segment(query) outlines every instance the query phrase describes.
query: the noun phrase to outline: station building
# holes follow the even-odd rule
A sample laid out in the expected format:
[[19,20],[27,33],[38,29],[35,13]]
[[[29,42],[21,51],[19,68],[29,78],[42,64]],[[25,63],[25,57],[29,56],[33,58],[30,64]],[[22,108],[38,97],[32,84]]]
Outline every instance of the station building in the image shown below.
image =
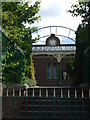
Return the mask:
[[35,78],[37,81],[37,85],[40,86],[71,86],[72,82],[69,74],[66,67],[67,62],[70,62],[68,61],[73,60],[75,52],[76,49],[75,44],[62,44],[61,45],[60,40],[59,38],[54,35],[56,34],[51,34],[46,40],[45,45],[33,45],[32,52],[33,59],[35,67]]

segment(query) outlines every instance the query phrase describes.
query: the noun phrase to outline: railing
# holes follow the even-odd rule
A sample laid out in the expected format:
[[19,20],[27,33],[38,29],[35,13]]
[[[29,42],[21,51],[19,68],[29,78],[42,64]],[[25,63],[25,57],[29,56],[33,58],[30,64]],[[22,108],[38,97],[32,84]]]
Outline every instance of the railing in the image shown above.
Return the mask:
[[2,102],[3,102],[2,106],[2,110],[3,114],[2,113],[3,119],[1,120],[6,119],[16,119],[16,118],[21,120],[26,119],[26,120],[33,119],[46,119],[71,120],[79,120],[77,119],[84,120],[89,120],[90,116],[89,117],[90,107],[90,89],[71,88],[69,87],[38,87],[34,88],[22,89],[17,90],[13,89],[12,90],[7,88],[8,89],[4,89],[3,93]]
[[40,97],[44,96],[45,97],[49,97],[49,95],[55,97],[68,97],[66,98],[75,97],[75,98],[79,97],[83,98],[86,97],[90,98],[90,89],[85,90],[87,89],[71,88],[65,87],[67,88],[61,87],[62,88],[58,87],[38,87],[40,88],[35,87],[37,88],[33,87],[35,88],[21,89],[17,90],[9,88],[6,88],[2,90],[2,95],[4,96],[8,96],[6,97],[11,96],[19,96],[19,97],[23,96],[27,96],[36,97],[36,96]]

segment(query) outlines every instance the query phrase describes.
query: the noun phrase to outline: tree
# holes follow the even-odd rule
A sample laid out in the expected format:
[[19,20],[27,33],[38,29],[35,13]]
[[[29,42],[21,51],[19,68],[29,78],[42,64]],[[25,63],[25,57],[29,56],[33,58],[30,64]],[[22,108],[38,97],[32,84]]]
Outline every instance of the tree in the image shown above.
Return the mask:
[[[87,3],[83,2],[79,2],[75,5],[72,5],[72,10],[69,10],[69,11],[72,15],[73,16],[81,16],[82,20],[82,22],[78,27],[76,37],[76,55],[75,59],[73,63],[74,71],[72,79],[74,78],[74,84],[78,85],[79,84],[85,83],[85,81],[83,81],[83,78],[85,74],[84,69],[85,69],[84,65],[85,63],[84,58],[85,60],[85,55],[84,55],[86,50],[90,45],[90,39],[89,41],[90,37],[89,35],[90,23],[90,2]],[[70,64],[68,64],[69,71],[72,71],[69,69],[73,69],[70,67]],[[87,67],[86,71],[88,69]],[[87,77],[86,79],[88,79]]]
[[[22,2],[6,2],[2,3],[2,23],[3,33],[7,36],[10,41],[9,43],[8,41],[8,46],[6,47],[11,46],[12,43],[14,46],[14,50],[15,48],[15,46],[19,48],[22,53],[24,57],[23,62],[24,60],[24,70],[25,74],[24,78],[26,76],[30,78],[33,78],[33,73],[31,73],[31,66],[30,66],[32,62],[30,55],[32,51],[32,37],[31,33],[38,28],[32,28],[28,27],[28,28],[24,25],[27,23],[32,24],[40,19],[40,16],[38,16],[38,12],[40,7],[40,2],[38,1],[36,1],[34,5],[30,4],[29,6],[27,2],[20,1]],[[8,82],[13,80],[13,75],[7,73],[12,76],[11,77],[12,79],[6,78],[5,74],[6,75],[7,74],[5,70],[7,66],[7,71],[12,70],[14,72],[16,72],[19,77],[19,73],[18,70],[20,70],[20,68],[18,68],[18,61],[20,65],[20,63],[19,58],[17,61],[15,57],[17,50],[10,52],[8,48],[8,51],[6,51],[6,58],[4,55],[3,57],[4,59],[2,60],[6,62],[5,63],[3,66],[3,74],[5,79],[9,79]],[[11,58],[13,62],[13,65],[11,65],[11,63],[12,62],[7,62],[7,55],[8,57],[8,61],[10,61]],[[13,60],[14,57],[14,62]],[[16,66],[16,70],[15,68]],[[15,71],[17,70],[17,72]],[[11,68],[12,66],[12,69]]]
[[90,1],[88,2],[77,2],[77,4],[71,6],[72,9],[67,11],[71,13],[73,17],[76,16],[76,17],[79,16],[82,18],[82,25],[84,25],[88,24],[90,17],[89,11],[90,13],[89,8],[90,10]]

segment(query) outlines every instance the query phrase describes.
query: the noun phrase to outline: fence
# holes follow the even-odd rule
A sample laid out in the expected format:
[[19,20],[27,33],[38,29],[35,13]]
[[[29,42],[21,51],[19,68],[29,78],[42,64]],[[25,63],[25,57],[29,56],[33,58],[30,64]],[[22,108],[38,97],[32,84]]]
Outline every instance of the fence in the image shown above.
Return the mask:
[[2,116],[3,120],[4,118],[11,119],[9,118],[18,119],[26,119],[24,120],[31,119],[50,119],[69,120],[74,120],[78,119],[83,120],[89,120],[90,116],[90,89],[71,88],[67,87],[68,88],[60,87],[41,87],[37,88],[21,89],[18,90],[12,89],[4,89],[3,91],[2,104],[3,102],[2,109]]

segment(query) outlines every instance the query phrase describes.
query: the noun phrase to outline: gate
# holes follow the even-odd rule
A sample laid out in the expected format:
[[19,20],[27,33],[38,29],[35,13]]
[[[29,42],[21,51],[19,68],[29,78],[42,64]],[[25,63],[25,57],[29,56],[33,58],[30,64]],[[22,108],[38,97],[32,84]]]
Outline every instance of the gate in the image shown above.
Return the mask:
[[22,120],[43,119],[48,120],[46,119],[67,120],[79,120],[77,119],[84,120],[89,120],[90,116],[90,90],[88,89],[72,88],[66,87],[68,88],[60,87],[41,87],[37,88],[31,88],[24,90],[17,90],[17,91],[13,89],[11,90],[9,89],[3,90],[2,103],[2,120],[6,119],[8,120],[12,119],[14,120],[18,119]]

